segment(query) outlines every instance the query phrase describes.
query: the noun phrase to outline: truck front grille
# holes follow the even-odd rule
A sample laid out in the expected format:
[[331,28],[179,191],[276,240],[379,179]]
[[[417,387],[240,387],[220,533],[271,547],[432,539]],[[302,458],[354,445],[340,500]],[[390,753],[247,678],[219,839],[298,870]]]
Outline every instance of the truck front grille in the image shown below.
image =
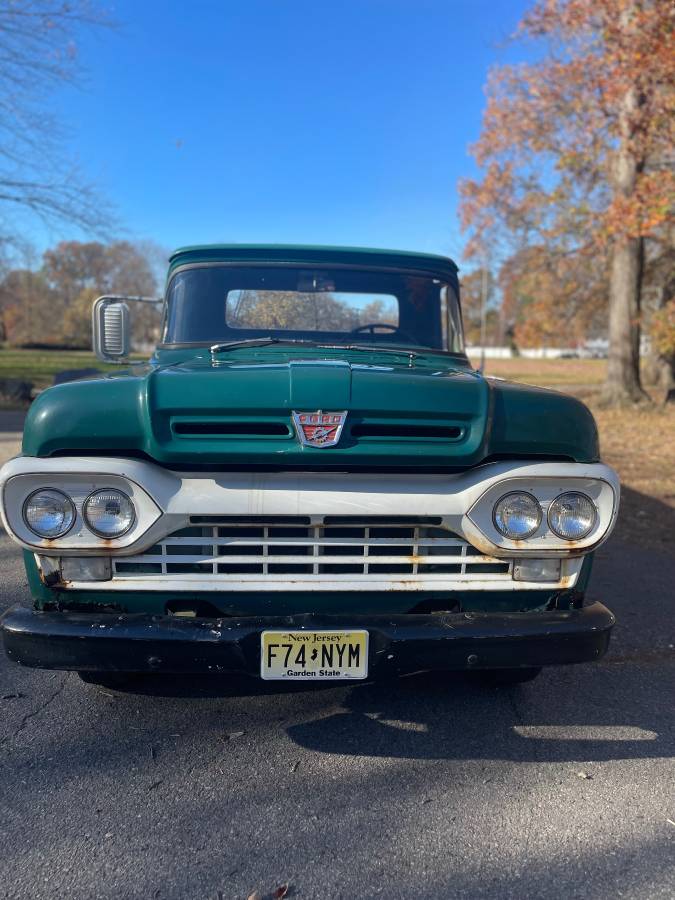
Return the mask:
[[189,580],[193,588],[232,590],[292,590],[303,584],[314,590],[358,589],[427,590],[476,586],[473,582],[511,581],[511,562],[486,556],[448,529],[440,517],[352,517],[327,515],[306,517],[239,517],[193,516],[188,526],[168,536],[142,554],[113,559],[113,575],[119,579],[160,579],[164,582]]

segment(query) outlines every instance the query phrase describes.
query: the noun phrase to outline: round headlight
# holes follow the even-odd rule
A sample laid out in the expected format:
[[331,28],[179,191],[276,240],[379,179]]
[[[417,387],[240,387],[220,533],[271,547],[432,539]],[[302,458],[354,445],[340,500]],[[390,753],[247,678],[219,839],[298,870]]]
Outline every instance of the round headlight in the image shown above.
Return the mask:
[[521,540],[531,537],[538,529],[542,520],[542,509],[536,498],[525,492],[512,492],[499,499],[495,505],[493,512],[493,522],[502,535],[512,540]]
[[96,534],[105,538],[116,538],[122,536],[133,526],[135,519],[135,510],[132,502],[127,495],[120,491],[112,489],[95,491],[88,497],[83,506],[83,515],[87,525]]
[[31,531],[40,537],[51,539],[61,537],[69,531],[75,520],[76,514],[74,505],[68,496],[58,490],[48,488],[35,491],[25,500],[23,507],[23,517],[26,524]]
[[560,495],[551,503],[548,512],[548,521],[550,529],[558,536],[566,540],[579,540],[587,536],[592,530],[596,523],[597,517],[597,510],[592,500],[583,493],[568,492]]

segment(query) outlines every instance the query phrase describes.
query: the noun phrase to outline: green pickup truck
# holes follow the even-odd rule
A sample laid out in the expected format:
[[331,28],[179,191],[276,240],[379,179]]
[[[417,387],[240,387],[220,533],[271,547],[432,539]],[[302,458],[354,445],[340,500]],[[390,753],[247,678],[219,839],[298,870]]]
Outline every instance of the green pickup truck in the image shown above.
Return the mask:
[[[614,617],[600,602],[584,602],[594,550],[610,535],[617,513],[620,486],[613,470],[599,461],[597,429],[586,406],[567,395],[485,376],[471,367],[464,350],[456,264],[442,256],[371,249],[268,245],[220,245],[183,248],[170,257],[159,343],[148,363],[52,387],[34,401],[26,421],[22,453],[0,469],[2,520],[9,535],[22,547],[34,608],[10,608],[0,622],[8,657],[30,667],[78,670],[86,681],[104,681],[122,673],[242,673],[285,681],[352,680],[429,669],[481,670],[496,681],[530,680],[544,665],[595,661],[606,651]],[[94,303],[94,346],[101,360],[124,362],[129,353],[132,299],[105,296]]]

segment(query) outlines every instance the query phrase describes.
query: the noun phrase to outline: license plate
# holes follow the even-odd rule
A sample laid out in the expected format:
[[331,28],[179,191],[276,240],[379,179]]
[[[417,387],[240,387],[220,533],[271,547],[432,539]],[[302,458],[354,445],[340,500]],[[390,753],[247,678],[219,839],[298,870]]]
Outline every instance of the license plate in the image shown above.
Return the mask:
[[288,631],[277,630],[261,632],[261,678],[267,680],[307,681],[363,679],[367,677],[368,663],[368,632],[364,630],[344,631],[310,630],[296,630]]

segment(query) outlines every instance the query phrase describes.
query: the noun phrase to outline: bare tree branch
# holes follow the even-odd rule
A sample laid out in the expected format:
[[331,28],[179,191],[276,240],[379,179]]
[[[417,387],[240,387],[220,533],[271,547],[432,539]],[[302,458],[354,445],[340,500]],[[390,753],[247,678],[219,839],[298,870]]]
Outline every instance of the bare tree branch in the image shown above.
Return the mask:
[[70,223],[101,236],[107,236],[111,219],[111,209],[68,157],[64,126],[49,109],[49,95],[61,85],[80,85],[84,75],[77,53],[77,41],[86,30],[107,28],[113,25],[94,0],[0,0],[0,243],[4,246],[18,239],[21,210],[49,224]]

